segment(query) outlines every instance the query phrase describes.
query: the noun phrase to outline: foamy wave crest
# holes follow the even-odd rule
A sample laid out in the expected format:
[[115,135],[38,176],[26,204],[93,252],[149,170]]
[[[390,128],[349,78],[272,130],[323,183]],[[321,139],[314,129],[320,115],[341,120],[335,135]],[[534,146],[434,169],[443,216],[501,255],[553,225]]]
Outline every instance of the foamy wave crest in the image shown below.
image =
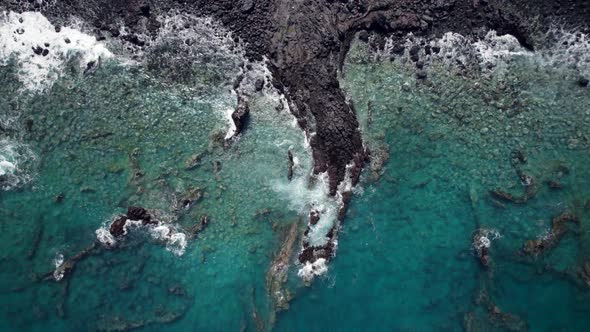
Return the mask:
[[30,165],[36,158],[33,152],[26,145],[7,139],[0,139],[0,190],[6,191],[11,190],[27,183],[32,180],[32,175],[27,170],[27,168],[31,168]]
[[[141,58],[143,63],[151,74],[159,81],[177,88],[199,92],[194,94],[194,99],[212,105],[217,114],[228,124],[226,138],[232,137],[236,130],[231,116],[237,104],[237,93],[232,88],[234,79],[243,73],[242,65],[247,62],[244,56],[244,50],[240,43],[235,41],[230,31],[217,22],[210,18],[183,14],[172,11],[158,18],[161,24],[158,32],[154,38],[146,35],[140,36],[144,40],[150,40],[148,46],[143,49],[134,49],[135,58]],[[206,82],[202,80],[203,75],[216,78]]]
[[10,58],[16,58],[20,67],[19,79],[27,89],[34,91],[43,90],[51,86],[56,79],[60,77],[65,61],[75,59],[79,62],[80,68],[85,68],[89,62],[111,57],[112,53],[102,44],[97,42],[95,38],[73,28],[63,27],[57,32],[55,27],[40,12],[25,12],[21,14],[5,11],[0,14],[0,64],[6,64]]
[[[514,36],[508,35],[497,35],[496,31],[490,29],[484,37],[475,41],[460,34],[452,32],[445,33],[441,38],[430,40],[409,34],[404,43],[404,53],[401,58],[408,63],[412,63],[410,53],[413,48],[420,60],[424,65],[441,64],[453,67],[468,68],[486,71],[498,71],[515,57],[529,57],[535,54],[522,47]],[[397,43],[394,39],[388,39],[383,52],[378,55],[389,57],[395,50]]]
[[481,65],[485,68],[489,68],[489,65],[497,66],[506,62],[507,60],[517,56],[532,56],[534,52],[531,52],[522,47],[517,39],[511,35],[504,35],[498,36],[494,30],[488,32],[484,38],[479,40],[472,44],[475,48],[479,57]]

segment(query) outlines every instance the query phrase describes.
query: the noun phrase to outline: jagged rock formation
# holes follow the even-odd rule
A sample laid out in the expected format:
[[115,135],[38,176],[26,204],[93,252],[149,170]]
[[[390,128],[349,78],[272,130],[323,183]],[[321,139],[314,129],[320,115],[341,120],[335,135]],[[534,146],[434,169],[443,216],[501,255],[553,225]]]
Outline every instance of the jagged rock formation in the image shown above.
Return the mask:
[[[495,0],[476,0],[468,1],[446,0],[423,1],[419,0],[197,0],[188,3],[184,1],[140,0],[124,1],[98,0],[39,2],[24,2],[13,0],[6,4],[7,9],[19,11],[40,10],[58,26],[72,14],[93,23],[97,38],[102,39],[108,36],[124,40],[132,47],[143,48],[147,42],[142,36],[155,35],[160,25],[156,16],[174,9],[200,16],[211,16],[220,21],[246,43],[246,57],[255,60],[266,58],[274,80],[272,84],[285,95],[301,129],[307,133],[313,152],[315,174],[328,172],[330,193],[335,196],[340,183],[345,179],[348,165],[353,185],[357,182],[362,168],[369,154],[364,146],[353,106],[348,103],[340,86],[337,75],[355,33],[362,31],[362,38],[368,41],[371,33],[376,46],[383,42],[383,35],[402,37],[409,32],[419,35],[439,35],[449,30],[469,36],[494,28],[499,34],[511,33],[522,45],[530,49],[535,48],[535,34],[553,22],[559,22],[588,32],[587,18],[590,14],[590,3],[585,0],[531,0],[527,1]],[[242,112],[233,117],[239,133],[246,112]],[[316,258],[315,249],[308,249],[302,253],[304,260]],[[520,200],[498,191],[499,196],[508,200]],[[322,249],[329,257],[333,249],[329,246]],[[410,54],[417,60],[418,53],[411,49]],[[344,208],[339,218],[344,218]],[[345,198],[350,201],[350,193]]]

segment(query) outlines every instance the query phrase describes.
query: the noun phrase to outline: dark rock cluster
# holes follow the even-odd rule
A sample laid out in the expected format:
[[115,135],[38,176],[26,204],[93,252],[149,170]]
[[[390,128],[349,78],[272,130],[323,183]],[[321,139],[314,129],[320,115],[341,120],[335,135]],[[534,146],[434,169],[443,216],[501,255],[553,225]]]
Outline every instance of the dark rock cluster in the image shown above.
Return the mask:
[[[452,31],[471,36],[487,29],[494,29],[500,34],[513,34],[526,48],[535,49],[535,34],[556,22],[588,32],[587,19],[590,15],[590,3],[585,0],[532,0],[528,1],[492,0],[459,1],[455,0],[307,0],[303,1],[281,0],[196,0],[189,3],[182,1],[148,0],[119,1],[105,0],[61,1],[42,3],[11,0],[5,5],[10,11],[40,10],[59,26],[72,15],[93,23],[98,39],[108,36],[124,40],[133,48],[141,48],[148,45],[150,37],[156,34],[161,24],[157,19],[158,15],[175,10],[200,16],[211,16],[223,23],[246,45],[246,56],[252,60],[261,60],[266,56],[273,78],[272,85],[285,95],[300,126],[308,135],[313,153],[315,174],[328,172],[330,193],[334,196],[340,183],[345,179],[348,167],[352,167],[352,181],[354,185],[369,154],[364,147],[353,105],[349,104],[339,84],[338,73],[350,44],[357,32],[362,31],[360,37],[379,46],[384,45],[384,36],[403,38],[409,32],[418,35],[439,35],[445,32]],[[299,261],[313,261],[314,257],[332,257],[334,245],[323,248],[305,247]],[[236,127],[236,136],[242,131],[247,121],[248,112],[247,101],[242,99],[232,117]],[[520,198],[497,190],[493,195],[498,199],[518,202],[526,199],[533,191]],[[408,51],[419,69],[421,46]],[[122,219],[114,223],[111,233],[120,234],[125,223]],[[263,89],[264,80],[256,83],[257,90]],[[423,46],[425,55],[436,50]],[[588,85],[586,78],[577,82],[582,86]],[[397,45],[393,52],[405,52]],[[525,190],[535,186],[525,185]],[[422,73],[419,79],[427,79]]]
[[128,208],[127,213],[116,218],[110,226],[108,231],[115,237],[120,237],[125,235],[125,226],[129,220],[141,221],[143,225],[154,225],[159,223],[158,221],[152,220],[152,216],[148,212],[146,209],[139,207],[132,206]]

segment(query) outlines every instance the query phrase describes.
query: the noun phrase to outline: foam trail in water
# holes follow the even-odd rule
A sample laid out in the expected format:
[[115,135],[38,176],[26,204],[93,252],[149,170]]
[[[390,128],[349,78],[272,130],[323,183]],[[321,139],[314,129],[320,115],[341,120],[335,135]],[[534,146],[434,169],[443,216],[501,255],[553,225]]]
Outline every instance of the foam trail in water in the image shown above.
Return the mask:
[[40,12],[25,12],[20,14],[12,12],[1,12],[0,17],[0,64],[6,64],[11,57],[15,58],[20,66],[19,79],[27,89],[35,91],[43,90],[51,86],[54,81],[60,76],[65,62],[72,59],[77,59],[81,68],[86,67],[88,63],[111,57],[112,53],[102,44],[96,41],[96,38],[69,27],[63,27],[57,32],[55,27]]

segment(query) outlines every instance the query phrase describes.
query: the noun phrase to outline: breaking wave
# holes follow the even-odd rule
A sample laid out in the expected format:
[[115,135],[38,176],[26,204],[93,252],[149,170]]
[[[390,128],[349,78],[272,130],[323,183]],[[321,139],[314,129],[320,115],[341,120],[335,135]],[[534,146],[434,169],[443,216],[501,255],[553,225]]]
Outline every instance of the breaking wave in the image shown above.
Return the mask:
[[27,145],[8,139],[0,139],[0,190],[5,191],[12,190],[25,184],[31,181],[33,177],[29,169],[31,164],[35,161],[36,157]]
[[97,42],[96,38],[86,34],[76,29],[68,27],[57,28],[48,21],[40,12],[25,12],[20,14],[12,12],[1,12],[0,17],[0,64],[6,64],[12,57],[17,60],[19,67],[18,77],[26,89],[33,91],[41,91],[47,89],[61,76],[65,63],[69,61],[75,61],[82,70],[90,63],[94,63],[102,59],[110,58],[113,54],[101,43]]
[[493,30],[488,31],[484,37],[475,40],[453,32],[447,32],[439,39],[426,39],[409,33],[401,46],[398,41],[392,38],[388,38],[383,49],[375,54],[379,58],[398,58],[405,62],[410,63],[413,58],[426,66],[438,64],[470,70],[497,73],[507,69],[507,65],[512,61],[519,58],[524,58],[540,66],[549,68],[554,67],[568,67],[579,71],[582,76],[590,76],[590,37],[584,33],[569,31],[555,27],[539,38],[539,47],[534,52],[523,47],[513,35],[499,35]]
[[[130,232],[137,231],[146,231],[152,239],[164,244],[167,250],[178,256],[182,256],[185,252],[188,242],[186,234],[178,230],[173,224],[144,225],[141,220],[127,220],[127,221],[124,227],[124,236],[127,236]],[[112,248],[116,246],[119,241],[109,232],[110,221],[104,223],[102,227],[98,228],[95,232],[97,240],[104,246],[108,248]]]

